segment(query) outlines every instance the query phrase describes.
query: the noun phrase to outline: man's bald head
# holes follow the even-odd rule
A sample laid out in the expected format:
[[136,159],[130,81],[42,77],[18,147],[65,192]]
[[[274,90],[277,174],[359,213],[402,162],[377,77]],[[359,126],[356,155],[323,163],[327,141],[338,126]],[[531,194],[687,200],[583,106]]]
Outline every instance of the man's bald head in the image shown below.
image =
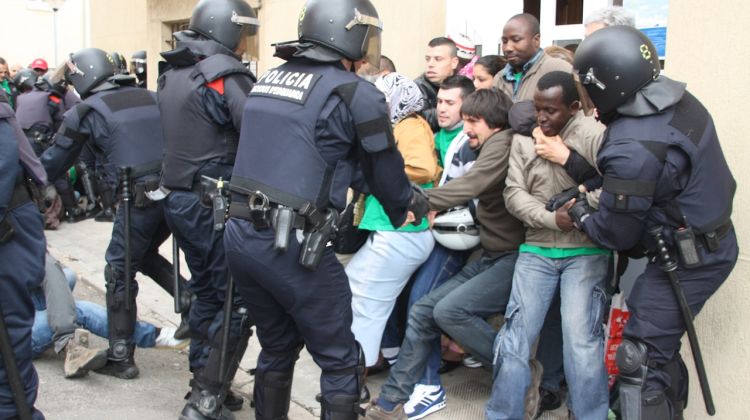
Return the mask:
[[515,15],[509,19],[508,23],[515,21],[522,24],[528,34],[532,36],[540,34],[540,24],[537,18],[533,15],[526,13]]

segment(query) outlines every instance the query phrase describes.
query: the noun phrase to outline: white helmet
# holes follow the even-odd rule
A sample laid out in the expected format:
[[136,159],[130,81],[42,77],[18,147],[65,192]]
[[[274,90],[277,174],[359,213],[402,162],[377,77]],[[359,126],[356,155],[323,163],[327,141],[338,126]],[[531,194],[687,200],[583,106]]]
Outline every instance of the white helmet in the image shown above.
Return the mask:
[[468,250],[477,246],[480,242],[479,229],[468,207],[456,207],[436,217],[432,228],[432,232],[437,242],[449,249],[456,250]]

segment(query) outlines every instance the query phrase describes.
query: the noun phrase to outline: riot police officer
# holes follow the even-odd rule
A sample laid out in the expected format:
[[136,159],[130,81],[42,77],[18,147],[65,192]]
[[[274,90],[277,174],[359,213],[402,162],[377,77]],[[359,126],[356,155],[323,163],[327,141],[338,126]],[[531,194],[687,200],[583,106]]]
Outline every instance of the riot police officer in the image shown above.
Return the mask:
[[409,185],[400,154],[395,147],[384,96],[377,89],[352,71],[356,62],[379,63],[381,22],[370,0],[311,0],[306,3],[299,18],[299,40],[276,45],[276,55],[287,62],[265,73],[255,85],[246,102],[239,148],[230,188],[232,196],[224,240],[231,272],[258,328],[262,348],[255,373],[254,401],[256,418],[286,418],[289,407],[294,366],[303,343],[321,368],[322,418],[330,420],[358,419],[364,359],[351,331],[351,293],[346,275],[331,247],[327,246],[357,167],[361,168],[370,191],[380,200],[394,227],[416,219],[420,222],[427,209],[427,200]]
[[34,318],[34,310],[29,290],[40,285],[44,275],[44,262],[45,242],[42,219],[36,206],[31,199],[24,180],[29,177],[40,186],[46,182],[46,176],[33,152],[22,144],[27,142],[15,119],[13,111],[4,92],[0,92],[0,171],[3,175],[0,179],[0,262],[0,315],[2,319],[0,343],[0,418],[23,418],[44,419],[43,414],[34,408],[38,386],[38,378],[31,359],[31,330]]
[[[229,384],[246,347],[251,325],[241,313],[243,305],[240,296],[235,294],[229,325],[224,325],[223,310],[229,272],[226,264],[221,230],[215,230],[214,213],[211,204],[216,193],[208,185],[202,184],[203,177],[226,180],[231,178],[239,137],[244,101],[256,78],[239,61],[247,45],[247,37],[255,33],[258,23],[254,10],[244,0],[201,0],[194,9],[187,30],[175,33],[176,49],[161,54],[172,68],[160,76],[158,83],[158,97],[164,133],[165,147],[162,188],[169,193],[164,200],[167,220],[185,256],[192,275],[190,285],[195,297],[191,309],[189,322],[191,335],[190,368],[194,377],[191,394],[180,419],[231,419],[230,404],[238,409],[237,397],[227,398]],[[228,328],[229,345],[223,359],[231,361],[222,372],[222,345],[224,328]]]
[[598,211],[593,211],[583,202],[574,204],[569,212],[578,227],[601,246],[620,251],[642,247],[650,257],[656,256],[655,235],[661,230],[669,252],[679,259],[676,270],[670,273],[661,270],[658,262],[652,257],[645,271],[636,281],[627,301],[632,314],[625,329],[623,342],[617,353],[620,416],[626,420],[679,418],[687,396],[687,373],[679,354],[680,338],[687,329],[669,275],[676,274],[690,309],[696,314],[730,274],[738,255],[737,239],[730,218],[736,184],[723,155],[711,116],[701,103],[686,89],[686,85],[661,75],[657,52],[650,40],[638,30],[623,25],[600,29],[585,39],[577,50],[574,66],[608,130],[598,155],[598,166],[604,177]]
[[[134,191],[130,213],[130,231],[126,231],[124,207],[120,206],[117,211],[111,237],[105,256],[107,263],[104,272],[106,284],[106,300],[109,335],[108,364],[96,372],[124,379],[132,379],[139,375],[139,370],[135,363],[133,335],[137,316],[136,301],[138,286],[134,279],[136,271],[140,270],[156,280],[158,284],[168,292],[172,292],[171,264],[158,254],[158,248],[170,235],[164,216],[162,203],[151,201],[145,192],[158,189],[163,147],[162,129],[155,93],[134,87],[135,79],[129,76],[116,75],[111,56],[100,49],[86,48],[72,55],[65,68],[65,77],[85,100],[66,113],[61,127],[54,139],[54,143],[42,156],[42,162],[50,176],[55,177],[64,172],[85,148],[89,150],[107,171],[126,167],[130,169],[130,180],[122,181],[128,183],[128,190]],[[108,173],[111,189],[117,189],[117,173]],[[128,262],[125,249],[129,238],[131,254]],[[126,278],[126,264],[130,267],[130,279]]]

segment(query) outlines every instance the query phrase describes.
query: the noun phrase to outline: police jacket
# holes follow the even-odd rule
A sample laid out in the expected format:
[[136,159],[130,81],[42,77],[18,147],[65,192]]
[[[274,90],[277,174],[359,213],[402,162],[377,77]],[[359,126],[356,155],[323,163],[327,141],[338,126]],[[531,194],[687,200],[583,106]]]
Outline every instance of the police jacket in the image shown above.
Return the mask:
[[132,167],[132,180],[159,173],[163,151],[163,139],[159,111],[154,93],[134,86],[124,86],[101,91],[90,96],[72,109],[65,113],[62,125],[55,136],[53,145],[40,158],[52,180],[61,176],[75,161],[85,147],[92,152],[98,161],[106,169],[105,178],[112,188],[117,184],[116,168],[126,166]]
[[61,98],[50,92],[34,88],[33,90],[19,95],[17,99],[16,116],[20,125],[23,130],[28,130],[37,124],[45,127],[52,131],[56,131],[62,119],[62,115]]
[[394,226],[398,227],[403,223],[412,194],[404,169],[404,162],[396,147],[383,94],[370,83],[345,70],[341,62],[323,63],[301,58],[295,58],[263,75],[257,82],[249,96],[244,109],[243,126],[231,187],[236,192],[263,191],[273,202],[299,209],[307,202],[322,210],[332,206],[342,211],[345,205],[347,189],[351,184],[358,164],[371,192],[380,201]]
[[435,85],[427,79],[425,75],[423,74],[413,81],[417,84],[424,97],[424,105],[423,109],[420,113],[429,123],[433,133],[437,133],[440,129],[437,119],[437,112],[436,108],[437,104],[437,92],[439,87]]
[[[651,112],[627,112],[631,115],[621,115],[609,124],[598,157],[598,166],[604,177],[598,210],[583,222],[583,229],[592,240],[607,248],[618,250],[628,250],[639,244],[648,247],[647,230],[650,226],[661,225],[672,229],[665,229],[668,242],[673,230],[682,227],[691,227],[697,235],[709,235],[718,231],[726,231],[729,224],[736,185],[722,152],[712,118],[702,104],[680,84],[661,76],[658,84],[652,81],[653,89],[670,84],[675,101],[666,104],[664,109]],[[650,98],[650,104],[664,99],[664,92]]]
[[234,54],[217,42],[209,40],[193,40],[189,41],[178,41],[176,49],[162,54],[172,68],[159,77],[158,88],[158,98],[164,132],[165,150],[162,184],[171,189],[189,190],[200,181],[201,175],[227,179],[231,176],[231,169],[234,162],[242,119],[242,112],[246,96],[252,87],[255,78],[240,62]]

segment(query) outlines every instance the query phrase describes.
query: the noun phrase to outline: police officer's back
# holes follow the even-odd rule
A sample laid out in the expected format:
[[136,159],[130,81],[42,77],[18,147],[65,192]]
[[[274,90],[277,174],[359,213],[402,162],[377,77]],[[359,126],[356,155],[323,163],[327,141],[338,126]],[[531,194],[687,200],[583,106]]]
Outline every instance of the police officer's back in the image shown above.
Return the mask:
[[[169,235],[161,203],[150,201],[145,192],[157,189],[162,159],[163,139],[156,97],[153,92],[136,88],[134,77],[116,74],[111,56],[100,49],[89,48],[76,52],[66,64],[65,79],[71,82],[84,101],[65,113],[62,125],[51,146],[41,157],[50,176],[58,176],[66,171],[83,151],[88,151],[93,161],[88,162],[88,167],[101,166],[104,170],[105,181],[111,190],[118,190],[118,168],[130,168],[131,179],[122,180],[135,192],[129,212],[129,223],[126,227],[124,207],[118,208],[110,242],[105,255],[107,263],[104,271],[106,284],[106,297],[110,345],[106,365],[98,367],[98,372],[124,379],[134,379],[140,372],[134,361],[134,348],[133,333],[135,329],[137,285],[133,279],[137,270],[145,271],[146,260],[157,259],[168,273],[172,267],[158,256],[158,247]],[[131,255],[126,255],[126,240],[130,241]],[[149,271],[150,276],[159,282],[159,276]],[[166,278],[159,283],[170,285],[170,279]],[[130,280],[126,277],[129,267]]]
[[576,203],[570,211],[578,226],[595,242],[614,250],[639,250],[653,257],[658,256],[654,233],[662,231],[668,250],[679,262],[669,275],[661,270],[656,259],[652,258],[644,274],[637,279],[628,298],[628,306],[634,314],[627,323],[622,344],[618,350],[620,413],[625,420],[679,418],[687,396],[686,370],[679,355],[680,339],[686,328],[670,276],[677,275],[691,310],[697,313],[728,276],[737,259],[737,241],[730,217],[736,185],[722,152],[711,116],[702,104],[680,83],[661,75],[657,52],[650,40],[636,29],[624,26],[613,26],[599,30],[585,39],[577,51],[574,66],[607,128],[606,135],[598,155],[598,166],[604,177],[598,212],[593,212],[583,203]]
[[[215,230],[214,212],[210,205],[216,194],[209,185],[201,183],[203,177],[230,180],[237,148],[244,102],[255,78],[238,60],[246,47],[247,37],[255,32],[258,21],[252,8],[243,0],[201,0],[195,7],[187,30],[174,34],[177,48],[162,54],[170,68],[158,79],[158,96],[165,141],[162,189],[168,193],[165,199],[165,215],[176,240],[183,251],[192,275],[190,285],[195,297],[191,307],[189,326],[191,332],[190,367],[194,375],[191,396],[180,417],[186,419],[219,419],[232,418],[227,409],[239,409],[242,400],[228,393],[229,384],[238,366],[230,360],[242,358],[251,330],[249,320],[240,313],[241,300],[237,294],[233,298],[230,325],[223,325],[223,307],[226,295],[228,274],[222,240],[222,232]],[[229,329],[229,341],[225,358],[229,361],[228,368],[221,372],[221,345],[224,328]]]
[[370,0],[311,0],[304,6],[299,21],[299,40],[277,45],[276,55],[287,62],[260,77],[246,102],[238,153],[231,184],[232,200],[224,239],[230,269],[255,321],[263,349],[258,359],[254,395],[256,418],[287,418],[295,360],[304,343],[321,369],[322,419],[357,419],[364,359],[351,331],[351,294],[346,275],[328,243],[358,166],[372,193],[379,199],[394,226],[402,226],[410,215],[420,222],[427,208],[423,196],[413,193],[404,171],[404,163],[395,146],[384,96],[372,85],[351,72],[355,62],[363,60],[379,65],[381,22]]
[[[36,205],[32,202],[24,180],[29,177],[39,184],[46,182],[46,176],[39,165],[38,172],[32,170],[39,162],[30,149],[25,154],[21,149],[26,141],[4,92],[0,92],[0,189],[0,267],[0,315],[3,319],[5,331],[0,331],[6,337],[0,337],[0,344],[4,353],[0,360],[0,418],[19,418],[23,413],[36,420],[43,419],[43,415],[34,408],[38,386],[38,378],[31,359],[31,330],[34,319],[34,310],[29,290],[40,285],[44,274],[44,259],[45,243],[42,220]],[[9,360],[5,354],[10,354],[16,360]]]
[[61,123],[63,114],[62,97],[54,91],[45,88],[46,83],[40,83],[34,71],[29,69],[23,69],[16,74],[17,85],[22,87],[22,92],[17,98],[16,116],[21,127],[34,148],[38,156],[48,147],[53,135]]

